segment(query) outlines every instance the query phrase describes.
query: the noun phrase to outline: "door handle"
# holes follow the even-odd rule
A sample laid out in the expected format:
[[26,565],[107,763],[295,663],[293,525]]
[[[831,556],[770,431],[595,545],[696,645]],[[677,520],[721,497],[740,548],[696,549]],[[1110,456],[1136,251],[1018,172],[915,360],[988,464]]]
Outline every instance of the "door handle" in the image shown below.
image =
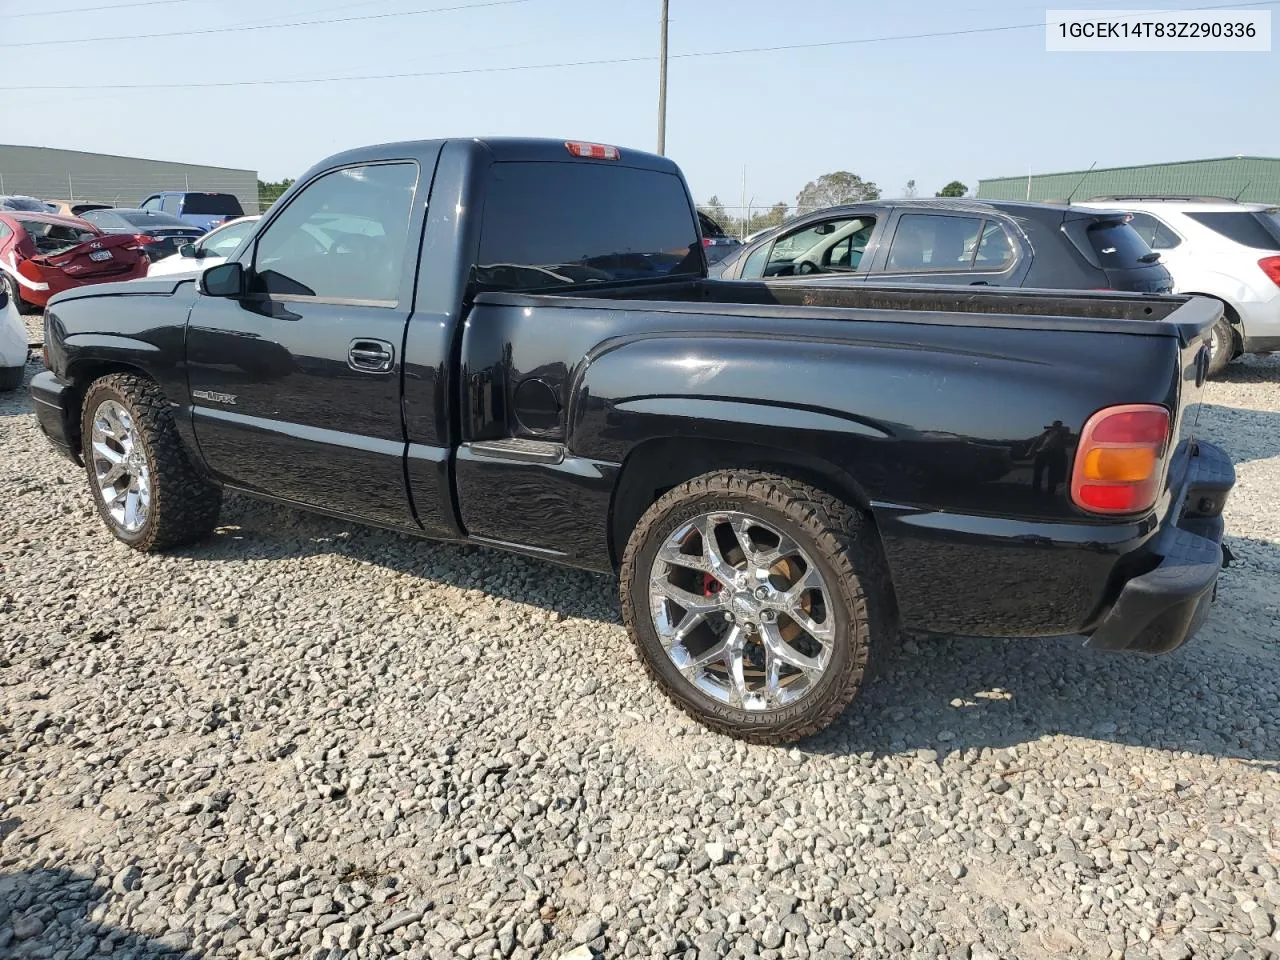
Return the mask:
[[973,281],[968,285],[979,286],[988,286],[990,285],[988,281],[978,280],[980,281]]
[[371,339],[358,339],[351,342],[348,354],[348,366],[352,369],[360,372],[383,373],[390,372],[394,365],[394,347],[386,341]]

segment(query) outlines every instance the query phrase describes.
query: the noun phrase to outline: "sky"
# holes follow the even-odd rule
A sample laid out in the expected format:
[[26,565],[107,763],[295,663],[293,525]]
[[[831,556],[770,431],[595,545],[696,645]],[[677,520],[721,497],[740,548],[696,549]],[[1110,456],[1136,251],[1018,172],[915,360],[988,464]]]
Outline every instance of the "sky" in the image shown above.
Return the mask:
[[[646,150],[656,149],[660,0],[123,0],[0,0],[0,116],[21,114],[21,124],[0,126],[0,141],[254,169],[266,180],[294,177],[331,153],[368,143],[456,136],[521,135],[591,140]],[[1271,53],[1047,53],[1043,26],[938,37],[885,38],[1043,23],[1046,5],[984,0],[803,3],[774,0],[670,0],[667,154],[680,164],[699,203],[715,194],[728,209],[791,202],[807,181],[845,169],[877,183],[887,197],[900,195],[909,179],[927,196],[955,178],[975,188],[978,178],[1234,155],[1280,156],[1280,129],[1273,103],[1280,86],[1280,38]],[[420,75],[353,81],[261,84],[274,81],[391,73]],[[1132,9],[1140,4],[1061,0],[1053,8]],[[349,22],[282,27],[277,25],[336,18]],[[1280,0],[1267,6],[1280,32]],[[1194,9],[1186,0],[1152,6]],[[801,44],[803,49],[759,50]]]

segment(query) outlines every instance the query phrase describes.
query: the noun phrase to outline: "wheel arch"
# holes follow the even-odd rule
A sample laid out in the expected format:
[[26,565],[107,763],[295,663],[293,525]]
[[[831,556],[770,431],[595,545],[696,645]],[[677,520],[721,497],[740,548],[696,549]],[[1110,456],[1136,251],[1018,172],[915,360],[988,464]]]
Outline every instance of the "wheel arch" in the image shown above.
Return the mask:
[[82,440],[81,432],[84,398],[90,386],[99,379],[114,374],[133,374],[155,382],[155,378],[141,367],[121,360],[84,357],[72,360],[67,366],[65,378],[71,385],[66,413],[68,437],[75,449],[79,449]]
[[866,492],[853,476],[830,462],[803,452],[758,443],[689,437],[661,437],[647,440],[632,448],[625,459],[616,484],[609,511],[609,551],[616,571],[628,540],[644,512],[668,490],[699,475],[724,469],[749,469],[782,474],[806,483],[840,498],[867,515],[878,548],[883,556],[883,547]]
[[1244,348],[1244,334],[1240,311],[1230,300],[1221,295],[1212,293],[1196,291],[1179,291],[1179,295],[1204,297],[1215,300],[1223,304],[1224,310],[1224,315],[1231,327],[1233,340],[1233,359],[1241,355]]

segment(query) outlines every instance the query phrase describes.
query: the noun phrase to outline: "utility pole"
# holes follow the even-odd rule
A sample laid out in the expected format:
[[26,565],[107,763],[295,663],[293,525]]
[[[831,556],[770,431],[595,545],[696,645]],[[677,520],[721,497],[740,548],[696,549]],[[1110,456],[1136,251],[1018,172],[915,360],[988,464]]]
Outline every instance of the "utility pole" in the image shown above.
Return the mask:
[[660,61],[657,150],[658,155],[665,155],[666,103],[668,44],[668,22],[669,0],[661,0]]

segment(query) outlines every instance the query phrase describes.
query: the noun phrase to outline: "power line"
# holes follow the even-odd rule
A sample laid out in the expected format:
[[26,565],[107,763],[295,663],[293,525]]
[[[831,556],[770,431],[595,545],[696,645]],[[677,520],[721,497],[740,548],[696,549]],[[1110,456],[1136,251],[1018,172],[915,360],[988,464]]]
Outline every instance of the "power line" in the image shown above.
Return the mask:
[[[411,71],[392,73],[272,79],[126,84],[101,83],[89,85],[44,85],[0,86],[0,91],[146,90],[201,89],[300,85],[326,83],[429,78],[546,70],[587,66],[618,65],[653,62],[658,58],[652,54],[639,56],[555,62],[551,63],[476,67],[434,71]],[[1031,23],[838,40],[671,54],[670,59],[689,59],[848,46],[887,42],[944,38],[1045,28],[1045,21]],[[1280,0],[1252,0],[1254,1],[1200,7],[1190,13],[1233,8],[1271,6]],[[497,3],[524,2],[526,0],[496,0]]]
[[118,41],[128,40],[132,41],[220,34],[311,26],[340,24],[479,9],[525,3],[530,0],[487,0],[483,2],[406,11],[390,12],[349,17],[316,19],[281,23],[259,23],[145,34],[121,35],[72,39],[65,38],[7,43],[0,43],[0,48],[16,48]]
[[194,2],[194,0],[135,0],[135,2],[128,2],[105,5],[51,10],[25,11],[6,15],[6,19],[13,20],[21,18],[44,17],[109,10],[114,11],[126,8],[160,6]]

